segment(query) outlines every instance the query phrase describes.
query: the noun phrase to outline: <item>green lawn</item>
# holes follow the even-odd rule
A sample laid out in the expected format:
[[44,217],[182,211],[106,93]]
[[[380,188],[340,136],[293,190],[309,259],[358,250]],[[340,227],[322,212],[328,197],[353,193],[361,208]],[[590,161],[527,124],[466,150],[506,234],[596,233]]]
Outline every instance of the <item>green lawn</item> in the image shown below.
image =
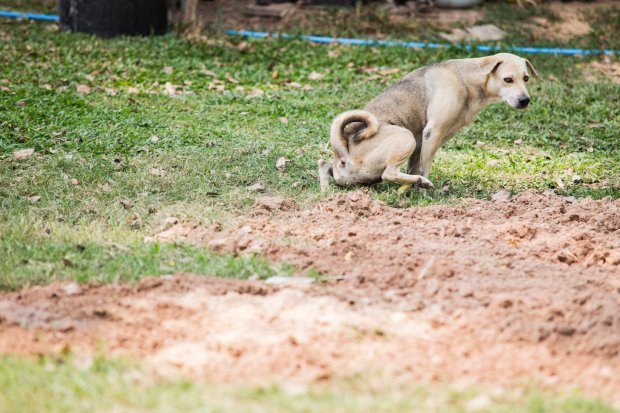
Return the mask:
[[598,402],[589,400],[575,392],[553,395],[534,389],[485,393],[475,389],[457,389],[444,385],[420,386],[379,384],[369,378],[357,377],[324,384],[256,387],[244,386],[216,386],[193,381],[156,379],[133,363],[125,361],[97,359],[90,362],[75,362],[68,358],[62,357],[57,359],[46,358],[32,359],[0,358],[0,410],[4,413],[28,413],[139,412],[160,413],[168,412],[209,413],[239,412],[258,413],[311,413],[315,412],[364,413],[438,412],[447,413],[479,412],[498,413],[610,413],[617,411]]
[[[102,40],[58,32],[50,25],[2,20],[0,30],[4,42],[0,64],[0,225],[0,288],[8,289],[65,278],[108,280],[133,280],[142,276],[180,271],[214,274],[229,272],[231,276],[276,272],[258,259],[220,258],[202,249],[179,246],[156,248],[142,243],[143,237],[155,233],[169,217],[200,222],[226,221],[243,212],[258,195],[247,188],[258,181],[266,186],[266,193],[294,198],[304,206],[319,200],[316,159],[327,156],[327,129],[331,118],[344,109],[359,107],[405,73],[421,65],[468,54],[460,50],[418,51],[412,49],[319,46],[297,41],[272,40],[249,42],[243,39],[218,37],[191,42],[172,35],[156,38]],[[618,85],[582,80],[578,58],[532,56],[534,64],[547,80],[531,82],[532,109],[518,112],[502,104],[482,111],[474,125],[463,131],[440,152],[430,177],[437,189],[424,194],[414,191],[400,195],[395,185],[381,184],[371,189],[374,196],[402,207],[452,201],[462,197],[486,197],[502,188],[515,192],[531,188],[554,190],[561,194],[596,197],[619,197],[620,165]],[[13,151],[34,147],[35,154],[24,160],[12,160]],[[369,68],[400,68],[400,73],[385,75],[365,72]],[[275,169],[275,161],[282,156],[292,159],[283,173]],[[166,93],[166,83],[179,86],[173,98]],[[317,80],[308,79],[313,70],[325,76]],[[90,93],[79,93],[77,88],[89,87]]]

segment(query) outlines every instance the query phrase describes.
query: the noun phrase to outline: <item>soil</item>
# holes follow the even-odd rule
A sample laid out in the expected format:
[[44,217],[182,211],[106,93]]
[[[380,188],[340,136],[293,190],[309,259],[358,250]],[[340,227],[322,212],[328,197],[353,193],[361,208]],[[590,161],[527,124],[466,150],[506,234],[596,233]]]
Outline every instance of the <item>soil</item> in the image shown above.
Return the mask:
[[135,285],[84,285],[61,283],[0,295],[0,354],[54,354],[68,349],[88,361],[103,345],[107,354],[137,356],[155,371],[166,376],[177,375],[224,383],[308,383],[360,373],[409,382],[447,382],[462,385],[485,385],[500,389],[533,381],[557,388],[580,387],[586,393],[620,404],[620,200],[577,199],[530,191],[511,196],[501,191],[490,201],[467,199],[457,205],[402,209],[392,208],[360,191],[334,196],[305,211],[289,200],[261,198],[250,214],[230,227],[177,224],[152,238],[164,242],[186,242],[236,254],[261,254],[274,263],[284,262],[297,265],[299,275],[318,271],[324,274],[316,284],[273,285],[260,280],[244,281],[219,279],[182,274],[146,279]]
[[620,62],[611,60],[607,55],[600,61],[594,61],[583,66],[583,72],[586,80],[594,82],[601,81],[609,81],[615,84],[620,84]]

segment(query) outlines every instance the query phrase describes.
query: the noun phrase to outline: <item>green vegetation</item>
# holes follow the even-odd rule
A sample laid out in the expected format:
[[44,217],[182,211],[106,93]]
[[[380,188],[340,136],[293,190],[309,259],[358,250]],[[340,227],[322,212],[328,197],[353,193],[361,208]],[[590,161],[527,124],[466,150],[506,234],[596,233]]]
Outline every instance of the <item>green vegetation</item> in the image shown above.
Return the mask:
[[368,379],[356,378],[322,385],[278,387],[224,387],[189,381],[156,379],[134,364],[117,360],[96,359],[90,362],[77,363],[66,358],[53,359],[49,358],[31,359],[1,358],[0,366],[0,411],[8,413],[137,412],[205,412],[214,413],[235,411],[252,412],[302,412],[306,413],[331,411],[364,413],[435,412],[457,413],[471,411],[501,413],[537,412],[535,413],[611,413],[616,411],[601,403],[589,400],[577,394],[566,394],[551,396],[536,390],[513,392],[505,391],[495,395],[483,395],[474,389],[458,390],[438,385],[426,387],[371,385]]
[[[163,37],[104,40],[58,32],[54,25],[4,20],[0,22],[3,58],[0,64],[0,288],[8,289],[65,278],[81,280],[134,280],[143,276],[188,271],[204,274],[244,277],[255,273],[262,277],[278,271],[260,260],[215,256],[204,249],[177,245],[155,247],[142,241],[160,230],[169,217],[200,223],[225,222],[245,212],[258,194],[247,187],[259,182],[265,186],[265,194],[291,197],[304,206],[319,200],[316,160],[328,156],[327,129],[331,118],[341,111],[359,107],[404,74],[418,66],[469,54],[459,50],[416,51],[412,49],[320,46],[294,40],[249,41],[239,38],[215,37],[189,41],[172,34]],[[500,104],[486,110],[441,151],[430,175],[437,189],[424,194],[414,191],[399,195],[395,185],[381,184],[371,188],[372,195],[401,207],[456,201],[459,197],[488,197],[500,188],[515,192],[533,188],[577,196],[618,197],[620,180],[619,105],[620,86],[605,81],[591,82],[582,79],[577,58],[532,56],[532,61],[547,80],[531,82],[532,108],[521,112]],[[22,160],[13,159],[13,151],[34,148],[34,154]],[[274,166],[280,156],[291,159],[283,173]],[[387,67],[401,70],[382,72]]]

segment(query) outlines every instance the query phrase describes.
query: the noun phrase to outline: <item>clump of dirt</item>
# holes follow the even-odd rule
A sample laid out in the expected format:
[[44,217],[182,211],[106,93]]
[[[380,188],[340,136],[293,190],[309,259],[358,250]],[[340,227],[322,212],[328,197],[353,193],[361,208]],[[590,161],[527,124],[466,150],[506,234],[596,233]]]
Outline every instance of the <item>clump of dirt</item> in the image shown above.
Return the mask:
[[402,209],[392,208],[360,191],[332,197],[305,211],[273,209],[242,219],[231,227],[178,224],[154,237],[160,241],[187,242],[237,254],[260,253],[272,261],[294,263],[302,273],[314,269],[326,274],[323,281],[311,286],[274,286],[258,281],[235,281],[181,276],[146,279],[136,286],[53,285],[0,296],[0,353],[53,353],[67,347],[82,355],[93,354],[103,341],[112,354],[141,355],[156,371],[227,382],[313,381],[377,370],[402,380],[436,380],[475,384],[509,385],[524,378],[559,386],[578,386],[595,395],[612,399],[620,394],[620,200],[578,199],[531,191],[490,201],[470,199],[459,205]]
[[589,81],[599,81],[602,79],[610,81],[615,84],[620,84],[620,62],[614,61],[608,59],[601,61],[594,61],[589,63],[582,68],[585,78]]

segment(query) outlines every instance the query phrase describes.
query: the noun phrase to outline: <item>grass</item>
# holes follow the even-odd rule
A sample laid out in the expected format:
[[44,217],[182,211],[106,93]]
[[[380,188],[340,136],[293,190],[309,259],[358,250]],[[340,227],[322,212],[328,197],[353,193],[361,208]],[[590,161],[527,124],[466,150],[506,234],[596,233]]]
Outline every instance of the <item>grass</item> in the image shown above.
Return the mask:
[[[96,359],[79,363],[65,356],[53,359],[0,358],[0,409],[3,413],[76,412],[169,412],[173,411],[214,413],[234,411],[253,412],[302,412],[306,413],[330,411],[363,413],[432,412],[458,413],[469,411],[504,413],[612,413],[618,410],[575,393],[552,395],[533,389],[518,392],[506,391],[494,394],[485,393],[479,389],[457,389],[439,385],[420,387],[405,385],[374,384],[367,378],[357,377],[335,383],[300,386],[265,386],[261,387],[235,386],[224,387],[182,380],[167,380],[155,378],[135,363],[119,360]],[[480,409],[472,410],[476,398]]]
[[[157,253],[141,239],[158,231],[168,217],[201,223],[225,222],[244,212],[257,195],[247,187],[260,181],[268,194],[292,197],[305,206],[319,200],[316,159],[329,156],[326,137],[329,120],[342,110],[359,107],[405,73],[420,65],[468,55],[460,50],[416,51],[408,49],[317,46],[294,40],[247,41],[239,38],[216,38],[199,41],[187,41],[175,36],[108,40],[57,32],[53,25],[2,20],[0,24],[4,58],[0,63],[0,226],[0,288],[9,289],[61,279],[115,281],[180,271],[244,277],[258,272],[262,277],[277,271],[258,259],[217,257],[206,250],[177,245],[161,247]],[[394,185],[381,184],[372,188],[373,196],[402,207],[454,201],[464,196],[486,198],[501,188],[515,192],[533,188],[569,195],[618,198],[620,175],[618,130],[620,110],[616,102],[620,86],[582,80],[577,64],[582,60],[562,57],[531,58],[541,73],[556,80],[532,81],[533,109],[524,112],[497,105],[486,110],[440,152],[430,175],[438,190],[398,194]],[[13,151],[33,147],[36,154],[24,160],[12,160]],[[399,68],[399,73],[382,76],[364,69]],[[292,159],[283,173],[274,168],[279,156]],[[173,98],[166,93],[166,83],[177,85]],[[307,78],[313,70],[325,76],[315,81]],[[86,84],[90,93],[77,92]]]

